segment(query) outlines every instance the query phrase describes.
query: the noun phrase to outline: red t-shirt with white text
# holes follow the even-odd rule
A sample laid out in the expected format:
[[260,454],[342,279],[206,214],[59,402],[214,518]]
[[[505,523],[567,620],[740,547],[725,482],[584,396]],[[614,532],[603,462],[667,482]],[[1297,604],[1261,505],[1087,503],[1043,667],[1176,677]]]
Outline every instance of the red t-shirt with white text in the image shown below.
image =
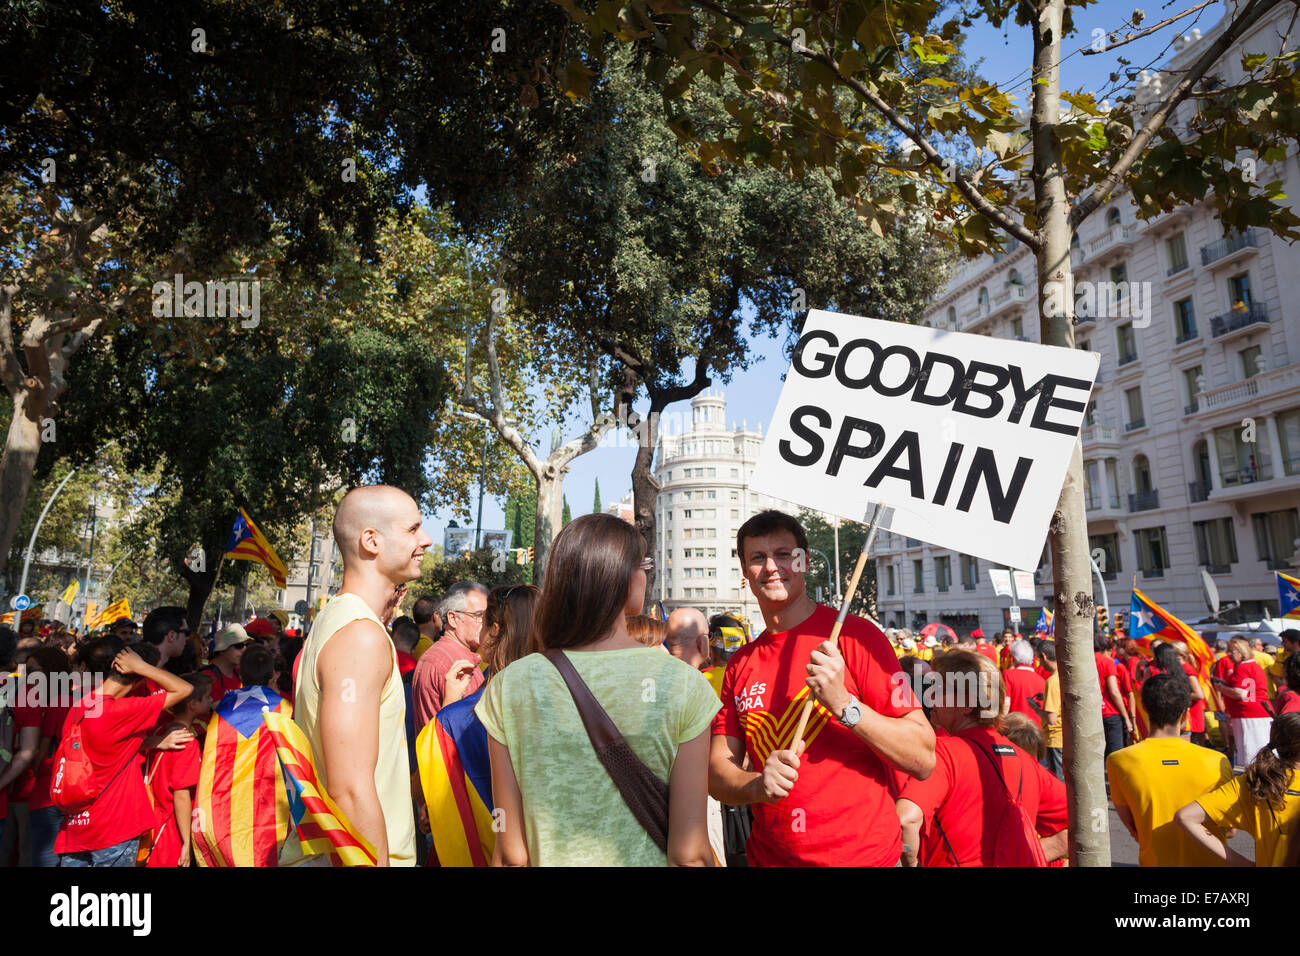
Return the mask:
[[[901,854],[901,835],[890,792],[892,767],[825,708],[816,703],[805,732],[806,750],[800,758],[797,780],[789,796],[774,804],[753,804],[754,823],[746,854],[751,865],[843,865],[894,866]],[[806,621],[785,632],[764,632],[752,643],[738,650],[729,661],[722,683],[722,707],[713,724],[713,733],[741,739],[754,769],[760,772],[772,751],[789,748],[808,692],[806,667],[812,651],[828,639],[836,617],[834,609],[819,605]],[[847,691],[883,716],[899,717],[920,708],[885,634],[868,621],[849,615],[839,637],[839,650],[845,661],[844,683]]]
[[1227,717],[1245,719],[1270,717],[1271,715],[1262,702],[1267,694],[1267,677],[1258,663],[1251,659],[1244,659],[1232,669],[1227,679],[1227,686],[1245,691],[1247,699],[1236,699],[1224,695]]
[[155,725],[165,703],[165,694],[114,698],[95,692],[74,706],[67,715],[63,730],[64,738],[84,713],[91,712],[80,723],[85,752],[93,766],[102,789],[98,798],[78,815],[64,817],[54,848],[57,854],[108,848],[140,835],[153,826],[154,814],[145,787],[139,751],[145,737]]

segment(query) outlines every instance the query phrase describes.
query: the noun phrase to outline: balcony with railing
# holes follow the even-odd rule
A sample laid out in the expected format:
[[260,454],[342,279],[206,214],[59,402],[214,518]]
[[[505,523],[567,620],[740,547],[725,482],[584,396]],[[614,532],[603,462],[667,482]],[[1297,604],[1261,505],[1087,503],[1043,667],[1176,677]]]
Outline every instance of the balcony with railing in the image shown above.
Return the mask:
[[1175,345],[1180,345],[1198,338],[1200,334],[1198,329],[1194,327],[1190,329],[1181,329],[1177,330],[1175,340]]
[[1143,568],[1141,571],[1141,575],[1144,579],[1163,578],[1164,574],[1164,568]]
[[1268,570],[1273,571],[1283,571],[1285,572],[1293,570],[1293,567],[1288,560],[1274,557],[1269,557],[1264,559]]
[[1135,238],[1135,229],[1129,224],[1117,224],[1110,227],[1100,235],[1088,241],[1085,245],[1087,256],[1090,259],[1118,248],[1125,248],[1132,245]]
[[1136,431],[1146,427],[1146,423],[1144,418],[1138,418],[1125,424],[1125,433]]
[[966,330],[988,318],[990,314],[989,304],[986,302],[977,306],[973,309],[965,313],[962,317],[962,330]]
[[1230,563],[1219,564],[1208,562],[1202,562],[1200,566],[1208,571],[1212,575],[1221,575],[1231,573],[1232,568]]
[[1189,499],[1191,503],[1198,503],[1206,501],[1212,488],[1210,482],[1206,481],[1193,481],[1188,483],[1189,493]]
[[1244,309],[1234,309],[1211,318],[1211,326],[1212,336],[1216,339],[1258,324],[1267,324],[1269,320],[1267,309],[1262,303],[1255,303]]
[[1159,503],[1158,490],[1154,489],[1148,492],[1136,493],[1129,493],[1128,498],[1128,509],[1130,513],[1158,509]]
[[1137,352],[1130,352],[1118,356],[1117,361],[1117,366],[1122,367],[1137,361],[1138,357]]
[[1183,262],[1174,264],[1169,267],[1166,272],[1166,278],[1171,278],[1184,272],[1189,269],[1190,265],[1188,261],[1184,260]]
[[1201,247],[1201,258],[1203,266],[1207,266],[1248,250],[1257,250],[1260,243],[1260,236],[1254,228],[1249,228],[1244,231]]
[[1028,299],[1027,289],[1022,285],[1009,283],[1006,287],[992,296],[989,316],[995,316],[1012,307],[1023,305]]
[[1082,428],[1081,437],[1085,446],[1094,445],[1118,445],[1120,441],[1118,429],[1114,425],[1107,423],[1097,423],[1090,425],[1086,425]]
[[1259,373],[1249,379],[1201,392],[1197,396],[1198,411],[1214,411],[1240,403],[1253,403],[1263,397],[1293,391],[1300,392],[1300,362]]

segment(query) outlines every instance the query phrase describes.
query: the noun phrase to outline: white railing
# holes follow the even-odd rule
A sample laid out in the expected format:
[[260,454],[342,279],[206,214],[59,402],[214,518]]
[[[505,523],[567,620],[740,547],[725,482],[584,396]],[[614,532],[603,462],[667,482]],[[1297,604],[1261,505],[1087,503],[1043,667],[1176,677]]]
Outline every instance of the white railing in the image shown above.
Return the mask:
[[1087,246],[1089,256],[1095,256],[1114,245],[1131,242],[1133,238],[1133,229],[1131,225],[1121,224],[1109,228],[1102,234],[1088,241]]
[[1264,372],[1250,379],[1198,393],[1197,402],[1200,410],[1204,411],[1223,407],[1300,386],[1300,362]]

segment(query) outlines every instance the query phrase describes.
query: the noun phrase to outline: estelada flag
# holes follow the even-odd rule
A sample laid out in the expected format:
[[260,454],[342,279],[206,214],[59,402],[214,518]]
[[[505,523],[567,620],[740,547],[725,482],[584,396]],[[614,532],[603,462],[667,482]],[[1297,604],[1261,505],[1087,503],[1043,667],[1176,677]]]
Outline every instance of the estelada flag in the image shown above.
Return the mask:
[[226,556],[234,559],[254,561],[263,565],[269,570],[277,586],[283,589],[287,584],[287,568],[246,512],[241,508],[237,517],[225,552]]
[[[43,606],[39,605],[30,607],[21,613],[23,620],[39,620],[43,612]],[[0,616],[0,623],[8,625],[12,625],[16,616],[16,612],[7,612]]]
[[269,734],[273,738],[288,798],[290,816],[303,853],[310,856],[327,854],[333,866],[376,866],[378,857],[374,846],[353,827],[319,782],[315,767],[311,744],[305,733],[286,713],[268,710],[263,714]]
[[263,710],[287,717],[292,713],[291,703],[266,686],[252,686],[229,692],[216,707],[206,730],[193,818],[193,844],[199,865],[214,867],[239,866],[277,867],[280,850],[290,828],[289,802],[278,767],[275,740],[267,730]]
[[417,763],[436,855],[442,867],[486,866],[490,863],[497,835],[493,829],[491,779],[487,731],[474,714],[474,707],[483,692],[481,688],[469,697],[446,706],[421,730],[416,739]]
[[1294,620],[1300,619],[1300,578],[1275,571],[1279,590],[1280,613],[1283,618]]
[[1044,607],[1040,609],[1040,615],[1035,628],[1036,632],[1040,632],[1050,634],[1054,634],[1054,614],[1045,607]]
[[1142,654],[1147,657],[1152,657],[1152,637],[1168,640],[1180,640],[1186,643],[1199,675],[1208,679],[1214,660],[1214,654],[1202,637],[1186,624],[1148,598],[1135,588],[1133,592],[1129,617],[1129,636],[1134,638]]

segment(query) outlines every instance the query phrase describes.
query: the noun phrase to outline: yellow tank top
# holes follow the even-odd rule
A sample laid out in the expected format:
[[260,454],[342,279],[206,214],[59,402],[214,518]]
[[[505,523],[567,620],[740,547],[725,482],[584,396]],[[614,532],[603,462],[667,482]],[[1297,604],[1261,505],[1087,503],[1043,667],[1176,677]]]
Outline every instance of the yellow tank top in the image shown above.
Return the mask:
[[[414,812],[410,788],[409,758],[405,733],[405,695],[396,662],[396,652],[393,648],[391,672],[380,697],[379,747],[375,773],[375,783],[385,821],[391,866],[414,866],[416,851]],[[294,719],[309,737],[316,759],[318,777],[327,791],[330,785],[325,773],[320,733],[320,688],[315,665],[326,643],[338,630],[358,619],[372,620],[382,628],[382,622],[360,596],[350,593],[339,593],[328,602],[316,618],[303,647],[294,704]]]

